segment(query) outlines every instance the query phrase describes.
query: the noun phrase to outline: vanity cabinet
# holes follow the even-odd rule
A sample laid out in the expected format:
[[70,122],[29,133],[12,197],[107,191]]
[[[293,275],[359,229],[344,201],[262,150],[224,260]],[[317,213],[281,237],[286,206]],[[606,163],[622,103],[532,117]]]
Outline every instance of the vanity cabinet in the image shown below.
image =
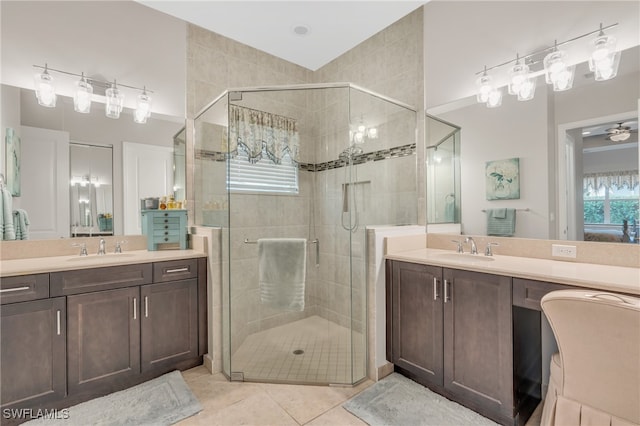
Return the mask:
[[1,312],[0,335],[2,339],[0,361],[2,371],[0,375],[1,402],[2,408],[29,408],[64,398],[66,391],[66,360],[65,356],[66,328],[65,297],[57,297],[2,305]]
[[178,362],[198,357],[198,308],[197,283],[194,279],[141,286],[141,363],[143,372],[160,369],[170,370]]
[[29,408],[33,409],[70,406],[89,399],[132,386],[176,369],[182,370],[202,364],[202,356],[207,352],[206,301],[207,275],[206,258],[188,258],[179,260],[74,270],[26,276],[1,278],[0,291],[1,313],[1,362],[2,408]]
[[387,318],[391,319],[387,341],[387,355],[398,371],[424,385],[503,424],[513,424],[515,415],[513,393],[513,356],[511,314],[511,278],[487,274],[398,261],[387,261],[388,281]]
[[128,287],[74,294],[67,297],[68,315],[68,336],[67,347],[69,371],[69,394],[80,393],[112,391],[146,373],[163,373],[173,370],[180,362],[198,358],[198,271],[196,258],[184,260],[77,271],[72,271],[53,274],[52,282],[68,283],[61,287],[76,293],[110,285],[116,287],[128,282]]
[[110,385],[133,378],[140,373],[140,348],[139,287],[125,288],[74,295],[67,298],[68,314],[68,339],[67,343],[68,365],[68,386],[70,394],[101,388],[111,390]]

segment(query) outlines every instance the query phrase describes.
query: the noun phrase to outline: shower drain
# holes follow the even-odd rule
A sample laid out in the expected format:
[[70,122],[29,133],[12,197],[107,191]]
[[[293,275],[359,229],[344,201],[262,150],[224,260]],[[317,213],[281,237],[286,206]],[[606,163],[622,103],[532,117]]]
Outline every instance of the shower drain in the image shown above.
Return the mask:
[[304,350],[300,349],[297,349],[293,351],[294,356],[295,355],[299,355],[304,354]]

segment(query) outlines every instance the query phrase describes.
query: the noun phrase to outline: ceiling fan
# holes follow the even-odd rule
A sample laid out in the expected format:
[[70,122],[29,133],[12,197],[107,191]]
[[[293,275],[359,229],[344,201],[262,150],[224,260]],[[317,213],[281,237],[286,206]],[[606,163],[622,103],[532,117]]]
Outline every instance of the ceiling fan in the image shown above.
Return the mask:
[[627,140],[631,135],[631,133],[636,133],[638,130],[633,130],[628,126],[624,126],[625,123],[620,122],[617,127],[613,127],[606,130],[607,134],[606,140],[609,140],[615,142],[619,142]]

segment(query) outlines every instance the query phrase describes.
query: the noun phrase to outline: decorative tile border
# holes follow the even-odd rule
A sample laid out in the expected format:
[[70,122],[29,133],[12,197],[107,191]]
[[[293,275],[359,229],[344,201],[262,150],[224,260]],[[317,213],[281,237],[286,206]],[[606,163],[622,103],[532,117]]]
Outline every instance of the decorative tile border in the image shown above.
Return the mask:
[[[363,164],[372,161],[378,161],[386,159],[402,157],[415,154],[416,150],[416,144],[415,143],[357,155],[353,156],[353,165]],[[347,161],[338,159],[316,164],[312,163],[298,163],[299,170],[314,172],[319,172],[343,167],[347,166]],[[223,152],[210,151],[204,150],[196,150],[195,155],[195,159],[201,159],[221,162],[226,160],[228,154]]]

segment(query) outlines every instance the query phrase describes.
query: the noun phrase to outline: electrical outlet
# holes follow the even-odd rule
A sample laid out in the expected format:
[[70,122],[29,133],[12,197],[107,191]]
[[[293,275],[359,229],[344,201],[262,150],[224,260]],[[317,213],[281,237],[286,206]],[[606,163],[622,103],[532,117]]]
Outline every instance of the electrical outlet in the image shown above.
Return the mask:
[[552,244],[552,256],[556,257],[575,258],[577,254],[577,250],[576,246],[570,245],[566,245]]

